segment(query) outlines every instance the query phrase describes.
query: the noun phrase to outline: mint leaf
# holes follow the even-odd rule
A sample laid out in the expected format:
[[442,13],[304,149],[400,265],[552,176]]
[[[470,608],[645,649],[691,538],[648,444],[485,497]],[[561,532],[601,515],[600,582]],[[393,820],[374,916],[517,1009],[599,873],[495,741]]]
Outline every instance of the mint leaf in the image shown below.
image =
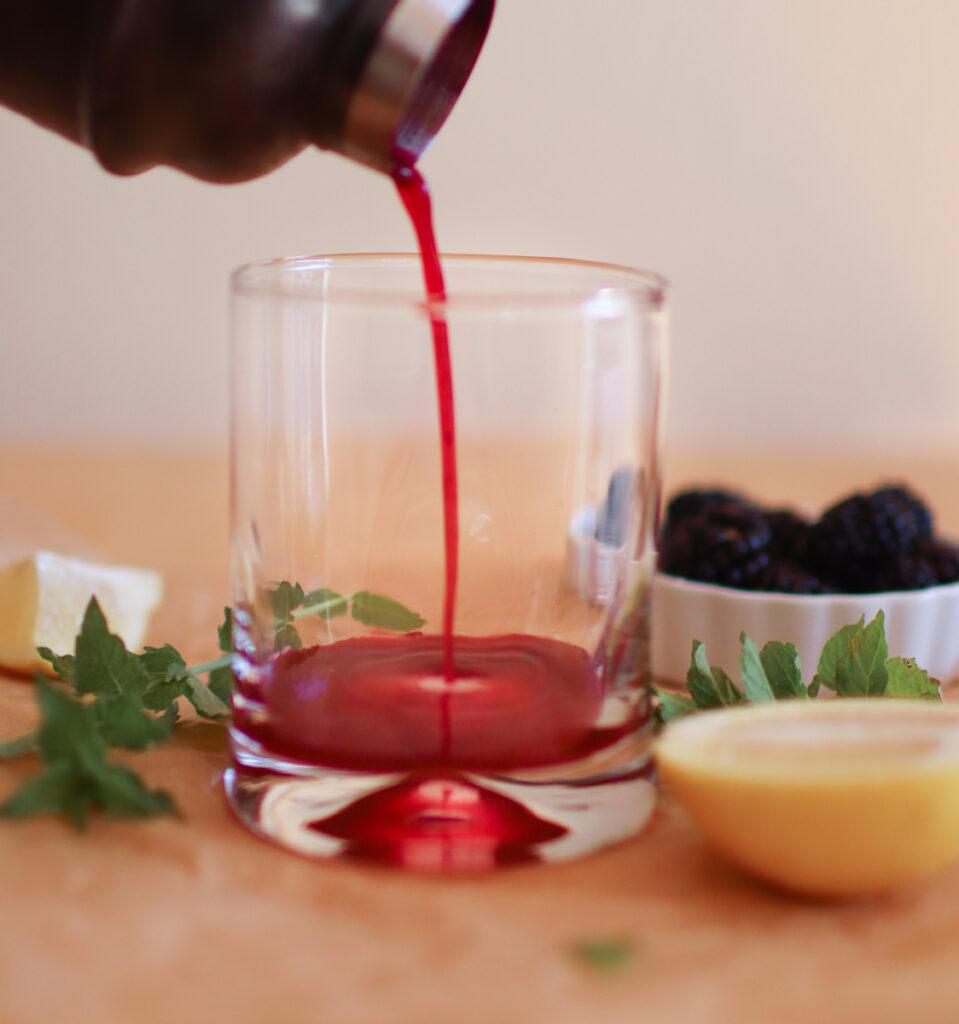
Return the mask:
[[771,701],[776,699],[776,695],[766,674],[758,650],[754,642],[744,632],[739,635],[742,647],[741,660],[741,671],[746,699],[753,702]]
[[182,656],[172,645],[165,645],[161,648],[147,647],[139,657],[141,666],[145,669],[148,679],[142,698],[145,707],[154,711],[164,711],[179,697],[185,693],[185,675],[189,673]]
[[61,762],[48,768],[43,773],[28,780],[0,807],[0,817],[20,819],[47,814],[59,814],[65,816],[79,829],[86,826],[88,814],[95,801],[93,789],[86,778],[75,770],[69,763]]
[[888,654],[884,625],[884,614],[881,609],[873,620],[849,639],[845,656],[836,661],[835,668],[835,689],[837,694],[844,696],[858,696],[881,695],[885,692],[888,676],[885,665]]
[[657,706],[656,717],[659,722],[664,723],[680,718],[693,713],[698,709],[696,703],[685,696],[658,688],[654,688],[654,694],[657,699]]
[[89,766],[102,762],[106,753],[106,745],[95,723],[93,705],[86,705],[68,694],[65,689],[37,677],[36,690],[41,712],[41,724],[38,734],[38,749],[43,760],[51,764],[66,760],[81,766]]
[[864,616],[857,622],[841,628],[833,636],[828,639],[821,652],[816,672],[811,687],[815,687],[814,696],[822,685],[831,690],[836,691],[836,664],[847,656],[849,644],[853,637],[864,629]]
[[200,716],[209,719],[227,718],[230,714],[229,699],[225,701],[213,686],[214,677],[217,672],[226,672],[232,680],[232,671],[227,667],[210,673],[208,685],[204,685],[201,680],[190,671],[183,676],[184,692],[186,697]]
[[0,760],[12,760],[33,752],[38,749],[38,735],[35,731],[9,740],[0,742]]
[[608,938],[589,938],[576,941],[571,948],[571,955],[579,962],[590,969],[603,973],[612,973],[626,967],[633,959],[636,951],[633,941],[626,937],[612,937]]
[[[62,688],[38,677],[37,690],[42,722],[38,735],[39,752],[46,766],[42,774],[26,781],[0,808],[0,816],[18,818],[50,813],[63,814],[78,827],[83,827],[91,810],[99,808],[111,814],[124,816],[169,813],[175,809],[171,800],[164,792],[147,790],[136,776],[128,769],[106,762],[106,744],[98,726],[98,703],[85,704],[70,695]],[[166,719],[140,719],[166,724]]]
[[727,673],[721,668],[717,666],[710,666],[710,671],[715,681],[717,689],[725,705],[729,705],[743,702],[744,698],[742,693]]
[[228,716],[229,708],[216,693],[203,683],[196,672],[186,665],[182,655],[169,644],[161,648],[146,648],[141,658],[150,676],[150,685],[143,702],[154,710],[164,710],[179,696],[185,696],[200,716],[205,718],[216,719]]
[[302,648],[302,640],[296,628],[289,624],[285,624],[278,627],[275,634],[274,643],[275,650],[281,650],[285,648],[289,648],[298,649]]
[[349,606],[349,599],[327,587],[308,592],[304,597],[303,604],[295,613],[294,618],[316,615],[328,620],[346,613]]
[[224,615],[223,621],[218,628],[218,645],[221,652],[226,653],[232,653],[233,610],[229,607],[224,607],[223,611]]
[[420,629],[427,621],[419,615],[393,599],[365,591],[354,593],[352,600],[352,618],[366,625],[404,633]]
[[696,707],[702,709],[712,708],[740,702],[743,698],[737,687],[723,670],[709,665],[704,645],[698,640],[694,640],[692,644],[690,665],[687,675],[687,685]]
[[65,655],[61,656],[54,654],[48,647],[38,647],[37,652],[41,658],[49,663],[58,677],[66,682],[73,682],[75,667],[75,659],[73,655]]
[[760,654],[760,660],[767,679],[775,696],[779,698],[799,697],[805,699],[808,695],[803,682],[801,664],[797,649],[793,644],[776,641],[770,641],[765,644]]
[[98,698],[91,708],[96,723],[105,741],[112,746],[120,746],[133,750],[143,749],[169,737],[172,726],[172,718],[155,719],[148,710],[166,710],[182,689],[170,678],[169,665],[182,660],[172,647],[153,649],[140,656],[129,652],[120,638],[110,632],[98,602],[90,598],[77,640],[72,683],[78,694],[93,694]]
[[132,692],[140,695],[148,688],[149,678],[138,656],[129,652],[119,637],[111,634],[97,600],[94,596],[88,604],[76,643],[73,684],[79,694],[103,694]]
[[138,696],[131,693],[102,696],[90,706],[101,735],[109,746],[120,747],[130,750],[140,750],[148,748],[169,738],[177,715],[176,705],[171,705],[166,714],[160,717],[154,717],[146,713],[146,708]]
[[108,814],[120,817],[144,817],[163,814],[177,814],[176,807],[168,793],[161,790],[148,790],[140,778],[135,773],[118,764],[104,763],[96,768],[92,775],[95,804]]
[[886,660],[885,665],[888,680],[885,691],[885,696],[894,697],[919,698],[938,701],[942,699],[939,682],[917,665],[914,659],[893,657]]
[[821,677],[817,674],[809,684],[806,691],[809,698],[816,698],[820,692],[821,684]]
[[292,584],[286,581],[281,581],[269,593],[269,598],[273,614],[278,623],[289,621],[294,610],[300,607],[303,603],[305,594],[302,588],[298,583]]
[[715,681],[710,671],[704,645],[701,641],[694,639],[692,643],[690,665],[687,673],[686,682],[691,696],[697,708],[706,709],[723,706],[723,702],[718,691]]
[[211,671],[208,677],[208,690],[220,700],[224,708],[223,718],[229,716],[234,686],[234,677],[231,667],[225,667]]

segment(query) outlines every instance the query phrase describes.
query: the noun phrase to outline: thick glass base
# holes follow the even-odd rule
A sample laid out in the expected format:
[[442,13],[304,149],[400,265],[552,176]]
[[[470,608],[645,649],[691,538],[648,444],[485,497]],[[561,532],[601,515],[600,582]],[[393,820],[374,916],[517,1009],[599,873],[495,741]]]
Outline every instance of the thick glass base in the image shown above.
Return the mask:
[[427,872],[485,871],[502,865],[535,862],[557,863],[579,857],[639,833],[650,817],[656,799],[646,735],[633,735],[578,762],[504,774],[461,773],[444,769],[379,773],[336,770],[278,759],[258,749],[235,729],[232,736],[234,765],[224,776],[226,795],[236,815],[253,832],[299,854],[315,858],[369,861]]

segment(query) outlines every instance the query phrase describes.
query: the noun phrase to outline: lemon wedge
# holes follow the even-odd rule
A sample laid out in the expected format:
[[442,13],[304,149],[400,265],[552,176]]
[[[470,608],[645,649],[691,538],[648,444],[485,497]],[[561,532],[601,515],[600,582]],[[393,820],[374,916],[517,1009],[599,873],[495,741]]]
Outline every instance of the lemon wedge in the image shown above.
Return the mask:
[[959,707],[916,700],[846,699],[791,701],[705,712],[670,724],[657,742],[656,757],[661,778],[718,852],[743,869],[767,881],[800,893],[837,898],[874,894],[927,877],[959,857]]
[[91,595],[97,597],[112,632],[117,633],[131,650],[142,646],[150,617],[162,598],[162,579],[158,573],[143,569],[99,565],[49,552],[37,552],[29,558],[0,569],[0,665],[19,671],[32,671],[49,668],[36,653],[37,646],[46,646],[59,654],[70,653]]

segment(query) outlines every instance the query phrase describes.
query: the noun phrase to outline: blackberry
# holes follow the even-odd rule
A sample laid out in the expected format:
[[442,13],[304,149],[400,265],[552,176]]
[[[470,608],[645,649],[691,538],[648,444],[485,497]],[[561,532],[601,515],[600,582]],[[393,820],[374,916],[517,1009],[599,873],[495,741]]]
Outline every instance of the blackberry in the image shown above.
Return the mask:
[[912,554],[902,556],[888,563],[875,573],[875,590],[880,591],[892,591],[915,590],[936,586],[939,582],[936,570],[931,560],[921,555]]
[[937,583],[944,584],[959,581],[959,546],[948,542],[932,539],[928,539],[920,542],[917,548],[917,554],[928,561],[934,571]]
[[738,503],[715,505],[695,515],[688,516],[663,534],[660,566],[663,572],[702,582],[713,583],[744,589],[760,589],[770,564],[769,546],[771,530],[763,515],[756,510]]
[[802,565],[805,561],[807,556],[811,526],[808,520],[789,509],[779,509],[765,513],[772,532],[772,538],[770,547],[773,557]]
[[668,531],[687,519],[701,514],[711,508],[721,505],[733,505],[752,508],[751,502],[739,493],[718,489],[687,489],[674,494],[667,505],[664,529]]
[[816,575],[794,562],[776,559],[771,562],[767,570],[762,589],[771,592],[802,595],[822,594],[830,592],[830,588]]
[[879,575],[889,563],[913,553],[919,542],[930,537],[932,528],[931,515],[923,503],[903,487],[885,487],[868,494],[856,493],[830,507],[812,528],[809,537],[809,564],[818,572],[837,577],[843,589],[849,592],[869,592],[880,588]]

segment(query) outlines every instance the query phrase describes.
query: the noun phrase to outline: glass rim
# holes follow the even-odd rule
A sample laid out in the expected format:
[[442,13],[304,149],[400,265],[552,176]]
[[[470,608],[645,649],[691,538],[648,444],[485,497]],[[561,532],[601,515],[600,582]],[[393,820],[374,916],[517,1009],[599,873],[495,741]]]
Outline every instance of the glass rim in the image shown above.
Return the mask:
[[[512,287],[468,293],[452,292],[441,302],[428,301],[422,290],[388,290],[375,287],[327,286],[295,279],[291,272],[299,270],[332,268],[365,262],[392,264],[412,262],[419,266],[420,257],[417,252],[365,252],[306,255],[257,260],[241,265],[229,275],[232,296],[279,300],[313,301],[346,305],[363,305],[398,308],[531,309],[577,308],[598,299],[631,299],[649,310],[662,308],[670,286],[668,280],[658,273],[613,263],[565,257],[502,255],[472,253],[441,253],[443,265],[474,262],[525,267],[550,267],[558,270],[579,271],[609,276],[609,282],[584,283],[583,287],[559,294]],[[286,272],[288,279],[278,280],[277,275]]]

